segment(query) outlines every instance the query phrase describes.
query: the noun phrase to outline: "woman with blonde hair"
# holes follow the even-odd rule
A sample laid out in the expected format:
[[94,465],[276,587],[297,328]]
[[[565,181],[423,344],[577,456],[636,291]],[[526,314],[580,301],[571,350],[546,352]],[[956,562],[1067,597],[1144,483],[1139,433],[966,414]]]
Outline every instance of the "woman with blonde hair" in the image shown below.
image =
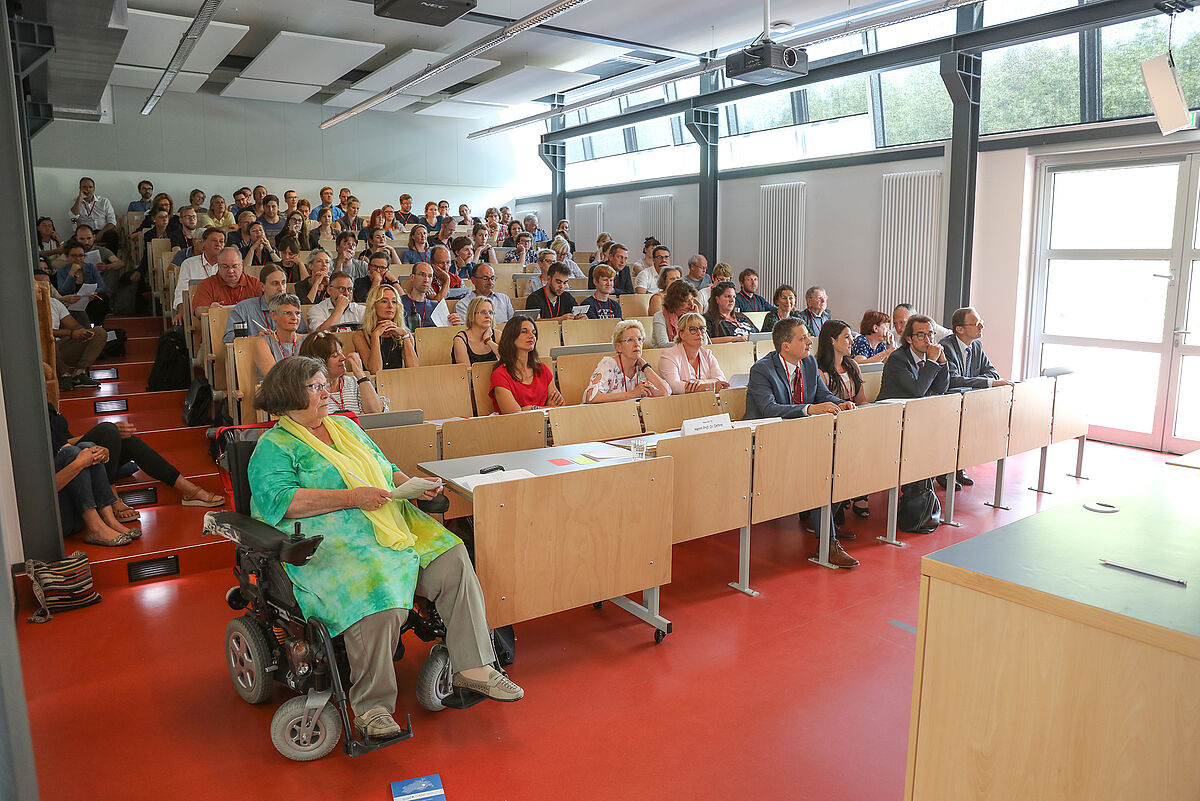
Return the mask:
[[[595,264],[605,260],[607,251],[605,245],[613,242],[613,238],[608,232],[601,232],[596,239],[596,250],[590,263]],[[602,257],[602,252],[606,255]]]
[[237,224],[232,213],[228,208],[225,199],[220,195],[214,195],[210,200],[207,211],[201,211],[198,215],[198,227],[202,229],[208,227],[215,227],[230,232],[237,229]]
[[567,266],[570,271],[570,278],[585,278],[586,276],[578,265],[571,257],[572,254],[568,240],[560,236],[556,236],[548,245],[549,249],[553,250],[556,256],[556,260]]
[[726,389],[729,385],[713,353],[704,346],[707,325],[703,316],[695,312],[687,312],[679,317],[675,345],[664,351],[659,360],[659,372],[670,387],[672,393],[677,394]]
[[415,347],[415,337],[404,326],[400,316],[401,304],[397,288],[390,284],[381,284],[372,288],[367,294],[362,329],[353,333],[353,342],[355,351],[361,359],[367,372],[377,373],[381,370],[420,366]]
[[494,329],[494,304],[488,297],[478,296],[469,301],[465,317],[467,328],[454,336],[452,347],[452,364],[472,364],[497,360],[499,351]]
[[645,397],[664,397],[671,394],[671,387],[649,364],[642,356],[645,334],[642,324],[636,320],[626,320],[617,324],[613,333],[612,340],[616,355],[603,357],[593,372],[583,399],[584,403],[616,402]]

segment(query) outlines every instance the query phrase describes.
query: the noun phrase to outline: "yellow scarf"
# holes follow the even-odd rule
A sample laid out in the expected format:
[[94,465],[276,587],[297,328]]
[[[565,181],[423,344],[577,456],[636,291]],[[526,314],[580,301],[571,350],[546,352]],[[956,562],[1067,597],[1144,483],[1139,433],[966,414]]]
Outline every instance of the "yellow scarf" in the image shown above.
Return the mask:
[[[394,488],[392,477],[384,472],[372,451],[328,417],[321,419],[333,442],[333,448],[320,441],[306,428],[287,415],[282,415],[278,423],[287,431],[320,454],[335,467],[348,488],[367,486],[390,490]],[[384,547],[400,551],[412,547],[417,541],[400,513],[400,504],[390,501],[376,510],[362,512],[373,525],[377,542]]]

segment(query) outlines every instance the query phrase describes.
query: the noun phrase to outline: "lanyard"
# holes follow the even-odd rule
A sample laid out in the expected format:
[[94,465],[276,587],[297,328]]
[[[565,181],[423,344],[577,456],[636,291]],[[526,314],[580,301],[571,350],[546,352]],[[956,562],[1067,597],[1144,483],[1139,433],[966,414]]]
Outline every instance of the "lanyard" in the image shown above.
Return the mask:
[[[623,383],[623,389],[626,393],[629,391],[628,379],[624,372],[622,359],[620,353],[616,356]],[[636,387],[638,382],[636,370],[635,368],[634,385]]]
[[[759,311],[758,306],[759,301],[758,296],[752,294],[746,299],[751,306],[751,311],[755,312]],[[745,293],[742,293],[743,297],[746,298]]]
[[[346,410],[344,398],[344,375],[339,380],[339,387],[336,392],[337,398],[338,410],[342,411]],[[336,393],[330,392],[331,397]]]
[[560,316],[560,313],[562,301],[562,295],[558,296],[558,302],[556,306],[551,306],[550,295],[548,287],[543,287],[543,291],[546,298],[547,309],[550,311],[550,317],[553,318]]

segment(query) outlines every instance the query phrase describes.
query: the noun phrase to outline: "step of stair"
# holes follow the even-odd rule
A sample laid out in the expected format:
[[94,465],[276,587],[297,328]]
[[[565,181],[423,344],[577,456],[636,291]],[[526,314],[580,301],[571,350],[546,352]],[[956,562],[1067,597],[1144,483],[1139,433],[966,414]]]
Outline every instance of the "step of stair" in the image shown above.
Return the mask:
[[165,331],[164,319],[158,316],[132,317],[118,317],[109,315],[105,320],[105,327],[110,330],[124,329],[128,337],[157,337]]
[[[148,393],[143,391],[123,394],[114,394],[99,396],[82,396],[75,393],[64,393],[60,402],[59,411],[70,420],[86,416],[105,416],[113,414],[122,414],[131,415],[151,411],[170,410],[176,412],[178,419],[182,420],[180,414],[186,394],[186,390],[175,390]],[[97,411],[94,404],[98,401],[121,401],[125,401],[126,408],[118,411]],[[143,384],[139,387],[144,390]]]

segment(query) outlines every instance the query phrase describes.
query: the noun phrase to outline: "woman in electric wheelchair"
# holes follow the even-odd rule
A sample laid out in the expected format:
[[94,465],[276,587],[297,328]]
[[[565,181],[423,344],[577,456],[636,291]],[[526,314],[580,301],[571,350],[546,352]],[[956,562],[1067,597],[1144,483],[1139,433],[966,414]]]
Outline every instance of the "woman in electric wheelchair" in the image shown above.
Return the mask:
[[285,531],[298,519],[306,536],[323,535],[323,543],[304,567],[284,565],[304,615],[322,619],[333,637],[342,632],[350,667],[351,687],[348,694],[356,725],[371,737],[390,737],[403,731],[393,718],[397,694],[393,657],[415,592],[432,601],[444,622],[454,685],[503,701],[517,701],[524,691],[498,670],[479,584],[462,541],[407,501],[392,501],[391,490],[407,479],[351,419],[328,415],[328,382],[323,361],[297,355],[279,360],[266,376],[254,402],[259,409],[279,417],[279,423],[261,437],[249,462],[252,516]]

